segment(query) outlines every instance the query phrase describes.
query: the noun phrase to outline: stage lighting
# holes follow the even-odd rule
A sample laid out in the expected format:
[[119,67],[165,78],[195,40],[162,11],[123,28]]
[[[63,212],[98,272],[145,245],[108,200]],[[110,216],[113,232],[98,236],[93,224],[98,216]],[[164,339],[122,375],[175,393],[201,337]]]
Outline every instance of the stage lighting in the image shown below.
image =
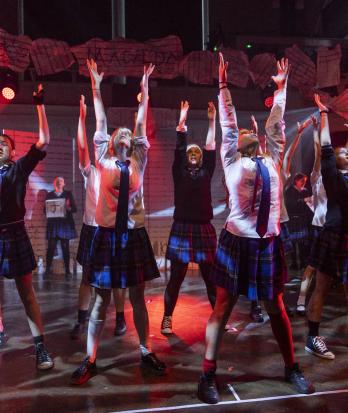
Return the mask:
[[7,102],[11,102],[15,97],[18,90],[18,78],[16,73],[8,69],[4,69],[0,71],[0,90],[1,100]]
[[274,82],[272,80],[271,82],[267,84],[265,88],[262,90],[261,95],[262,100],[265,107],[268,108],[268,109],[272,107],[273,103],[273,97],[276,86]]

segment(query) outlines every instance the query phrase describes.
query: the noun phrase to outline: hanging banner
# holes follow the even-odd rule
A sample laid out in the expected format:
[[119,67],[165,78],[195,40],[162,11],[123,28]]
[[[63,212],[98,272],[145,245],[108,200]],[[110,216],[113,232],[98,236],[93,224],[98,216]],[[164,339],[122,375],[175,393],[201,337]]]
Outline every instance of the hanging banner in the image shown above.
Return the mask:
[[151,78],[158,78],[171,79],[178,76],[178,66],[183,54],[181,40],[176,36],[168,36],[164,38],[150,40],[144,43],[122,38],[117,38],[110,41],[104,41],[100,39],[92,39],[85,44],[73,47],[71,49],[77,60],[79,65],[79,73],[86,76],[90,76],[86,65],[86,59],[92,58],[98,63],[98,71],[104,72],[104,76],[128,76],[141,77],[143,73],[143,66],[153,62],[155,69]]
[[342,53],[340,44],[337,44],[335,48],[331,49],[324,47],[320,47],[317,52],[317,87],[322,88],[336,86],[340,83],[340,65]]
[[0,67],[6,67],[16,72],[23,72],[28,67],[29,63],[29,53],[32,41],[28,36],[20,36],[12,35],[8,33],[4,30],[0,28]]
[[275,75],[277,72],[276,59],[274,55],[270,53],[263,53],[254,56],[250,61],[249,72],[253,82],[259,86],[263,89],[272,81],[271,76]]
[[191,82],[197,84],[213,84],[213,75],[214,71],[218,70],[217,59],[216,55],[209,51],[195,51],[190,53],[183,58],[180,63],[179,71],[181,75]]
[[[228,67],[227,71],[228,77],[228,82],[234,85],[241,87],[246,87],[248,83],[249,77],[249,65],[248,56],[242,51],[232,49],[228,48],[225,48],[220,50],[223,54],[225,62],[228,62]],[[218,76],[218,61],[217,59],[216,68],[214,72],[214,76],[217,80]],[[218,59],[218,56],[215,58]]]
[[312,61],[297,45],[293,45],[292,47],[285,49],[285,54],[288,59],[291,67],[289,78],[289,83],[298,88],[304,95],[312,94],[312,90],[315,86],[316,82],[316,69],[315,65]]

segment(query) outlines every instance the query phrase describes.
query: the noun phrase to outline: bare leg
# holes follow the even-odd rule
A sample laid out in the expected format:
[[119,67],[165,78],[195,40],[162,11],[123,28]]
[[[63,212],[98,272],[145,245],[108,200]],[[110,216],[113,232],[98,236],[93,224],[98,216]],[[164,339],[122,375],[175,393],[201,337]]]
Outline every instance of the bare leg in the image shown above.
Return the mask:
[[319,323],[321,320],[322,310],[325,299],[331,287],[332,279],[330,276],[319,271],[317,271],[316,278],[316,283],[315,288],[308,304],[307,313],[308,320]]
[[151,351],[151,346],[149,338],[149,322],[148,313],[145,302],[144,293],[145,287],[145,283],[129,288],[129,297],[131,304],[133,308],[133,318],[136,330],[138,334],[140,345]]
[[304,306],[305,304],[306,296],[310,286],[315,270],[312,266],[308,265],[305,269],[302,280],[300,290],[299,296],[297,302],[297,306]]

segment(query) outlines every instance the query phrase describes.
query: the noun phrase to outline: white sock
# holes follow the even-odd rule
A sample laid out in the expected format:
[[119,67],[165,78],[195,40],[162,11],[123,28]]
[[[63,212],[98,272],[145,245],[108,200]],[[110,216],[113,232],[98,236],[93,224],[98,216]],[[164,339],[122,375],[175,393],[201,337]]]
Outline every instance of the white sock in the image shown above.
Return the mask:
[[87,354],[89,357],[91,362],[94,362],[96,358],[96,355],[100,339],[104,324],[105,320],[98,320],[91,318],[90,317],[88,326],[87,347]]
[[151,353],[152,352],[151,349],[140,344],[140,351],[142,356],[145,356]]
[[305,304],[306,296],[301,296],[301,294],[298,298],[297,302],[297,306],[305,306]]

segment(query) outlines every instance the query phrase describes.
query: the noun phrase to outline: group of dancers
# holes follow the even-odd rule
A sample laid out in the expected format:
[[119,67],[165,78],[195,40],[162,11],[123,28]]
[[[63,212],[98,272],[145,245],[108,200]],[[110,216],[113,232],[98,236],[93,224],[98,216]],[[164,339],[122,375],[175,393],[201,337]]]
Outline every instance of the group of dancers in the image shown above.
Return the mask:
[[[286,203],[282,191],[290,177],[290,164],[303,130],[312,123],[314,129],[315,159],[312,176],[315,214],[313,242],[298,301],[298,309],[304,311],[305,297],[312,274],[316,271],[316,284],[307,308],[308,334],[305,349],[315,355],[329,359],[335,358],[318,332],[323,305],[333,279],[339,276],[347,289],[348,253],[348,151],[347,147],[332,149],[328,121],[328,110],[316,94],[315,98],[320,114],[320,124],[315,118],[298,125],[297,136],[284,155],[286,141],[284,116],[289,68],[286,58],[277,62],[277,74],[272,78],[276,85],[273,105],[265,127],[266,136],[259,135],[256,121],[252,117],[252,129],[238,129],[236,114],[227,82],[227,63],[219,53],[219,115],[222,132],[221,155],[230,212],[218,241],[211,221],[213,217],[211,187],[216,158],[215,127],[216,109],[211,101],[208,105],[208,131],[205,147],[187,143],[186,120],[190,105],[186,100],[181,103],[173,168],[175,210],[166,255],[171,262],[170,277],[164,296],[164,311],[161,327],[162,334],[173,334],[173,315],[179,292],[190,262],[198,263],[212,309],[206,328],[206,346],[197,395],[204,403],[218,403],[219,395],[216,383],[217,359],[226,324],[241,293],[255,303],[262,301],[269,316],[271,327],[284,361],[285,379],[300,393],[314,393],[314,387],[304,375],[295,360],[291,326],[283,301],[284,286],[287,279],[286,253],[290,251],[296,238],[296,212],[308,196],[289,197]],[[116,305],[116,314],[120,314],[118,333],[123,334],[126,329],[123,313],[124,293],[128,289],[135,327],[138,335],[141,366],[163,375],[167,366],[152,351],[149,332],[149,319],[144,296],[145,282],[160,277],[153,251],[145,226],[145,212],[143,194],[143,180],[150,146],[146,136],[146,125],[149,91],[148,81],[154,69],[152,64],[145,68],[141,83],[141,98],[136,116],[134,132],[124,127],[117,128],[110,136],[107,132],[107,121],[100,90],[103,74],[98,72],[96,61],[88,60],[96,120],[94,139],[95,165],[91,163],[85,125],[87,107],[81,95],[77,138],[80,167],[84,179],[86,192],[84,213],[77,258],[83,270],[79,294],[78,317],[70,338],[79,338],[85,329],[93,286],[95,298],[88,324],[86,357],[71,376],[71,384],[81,385],[97,374],[96,355],[112,292]],[[39,139],[22,158],[13,163],[15,141],[3,133],[0,138],[0,272],[3,277],[14,279],[25,309],[35,345],[37,369],[51,369],[54,363],[45,346],[41,315],[32,285],[32,272],[36,265],[34,254],[24,226],[26,184],[29,176],[39,161],[44,159],[50,138],[43,102],[43,94],[40,86],[34,97],[39,117]],[[302,192],[305,182],[305,176],[295,175],[294,191]],[[47,259],[47,274],[53,259]],[[67,210],[71,212],[73,206],[69,200]],[[0,321],[0,334],[4,328]],[[63,189],[57,187],[59,196]]]

